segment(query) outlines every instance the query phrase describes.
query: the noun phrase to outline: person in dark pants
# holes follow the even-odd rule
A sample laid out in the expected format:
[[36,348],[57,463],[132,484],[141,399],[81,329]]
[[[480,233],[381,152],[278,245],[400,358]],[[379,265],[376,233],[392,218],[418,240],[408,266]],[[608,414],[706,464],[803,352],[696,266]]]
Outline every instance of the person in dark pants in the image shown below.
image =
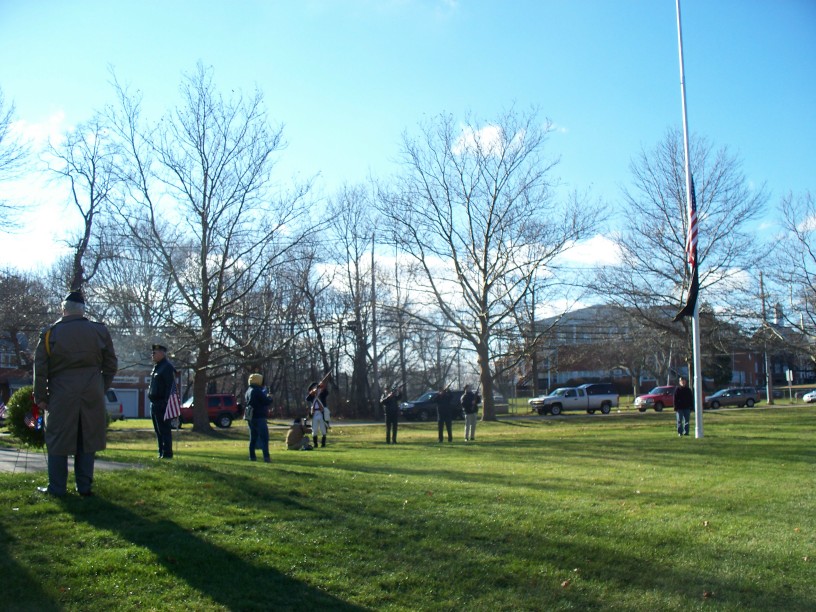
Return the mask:
[[475,434],[478,410],[477,394],[472,391],[470,385],[466,385],[465,390],[460,399],[460,401],[465,418],[465,425],[464,438],[466,442],[475,440]]
[[439,443],[443,443],[444,439],[443,433],[443,429],[447,428],[448,442],[453,442],[452,431],[453,408],[449,399],[444,391],[436,393],[435,401],[437,408],[438,438]]
[[167,348],[162,344],[152,344],[152,358],[155,365],[152,371],[148,393],[148,398],[151,404],[151,415],[155,433],[157,438],[159,459],[173,459],[172,436],[172,427],[170,421],[165,419],[165,412],[175,378],[175,369],[171,362],[166,358]]
[[251,461],[256,461],[256,448],[261,450],[266,463],[271,462],[269,451],[269,433],[267,421],[269,407],[273,402],[262,387],[264,377],[258,373],[254,373],[249,376],[248,381],[249,386],[245,394],[245,414],[250,430],[249,457]]
[[106,433],[107,429],[105,393],[111,386],[118,364],[110,334],[105,325],[85,318],[85,302],[81,291],[71,291],[62,304],[62,317],[40,335],[34,358],[34,399],[44,416],[49,482],[47,487],[37,487],[38,491],[57,497],[66,496],[68,472],[68,455],[74,455],[74,471],[76,490],[83,497],[93,495],[92,488],[96,452],[106,448]]
[[690,415],[691,411],[694,407],[694,395],[687,383],[687,379],[683,377],[679,377],[679,383],[674,392],[674,410],[676,414],[676,424],[678,436],[689,436],[689,431]]
[[399,413],[399,401],[401,394],[397,387],[384,394],[380,402],[385,414],[386,434],[386,444],[397,444],[397,436]]

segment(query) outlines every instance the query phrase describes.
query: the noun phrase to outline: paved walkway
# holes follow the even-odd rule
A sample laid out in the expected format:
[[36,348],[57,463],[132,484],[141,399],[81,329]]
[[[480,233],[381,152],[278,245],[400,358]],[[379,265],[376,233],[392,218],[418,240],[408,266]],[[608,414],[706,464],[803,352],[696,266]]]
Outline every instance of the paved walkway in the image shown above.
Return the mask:
[[[15,449],[0,447],[0,472],[13,473],[30,473],[41,472],[47,470],[46,455],[42,450],[30,449]],[[137,464],[106,461],[96,459],[95,464],[95,470],[112,470],[145,467]],[[73,469],[73,457],[69,457],[69,470]]]

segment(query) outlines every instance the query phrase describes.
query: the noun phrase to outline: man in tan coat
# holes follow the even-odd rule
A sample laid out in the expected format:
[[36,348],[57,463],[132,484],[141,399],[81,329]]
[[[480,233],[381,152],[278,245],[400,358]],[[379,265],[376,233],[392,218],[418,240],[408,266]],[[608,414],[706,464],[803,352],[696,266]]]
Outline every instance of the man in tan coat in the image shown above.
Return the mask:
[[48,487],[38,487],[39,491],[58,497],[65,496],[67,485],[67,455],[73,455],[76,489],[81,496],[91,496],[95,454],[106,447],[106,414],[105,393],[110,387],[118,365],[117,359],[109,332],[104,324],[90,321],[84,317],[85,309],[84,299],[80,291],[72,291],[62,304],[63,316],[54,324],[42,332],[35,354],[34,373],[34,394],[35,400],[45,416],[45,439],[48,455]]
[[309,443],[309,439],[308,434],[312,432],[312,430],[309,426],[302,424],[300,418],[296,418],[290,426],[287,435],[286,440],[287,450],[312,450],[312,447]]

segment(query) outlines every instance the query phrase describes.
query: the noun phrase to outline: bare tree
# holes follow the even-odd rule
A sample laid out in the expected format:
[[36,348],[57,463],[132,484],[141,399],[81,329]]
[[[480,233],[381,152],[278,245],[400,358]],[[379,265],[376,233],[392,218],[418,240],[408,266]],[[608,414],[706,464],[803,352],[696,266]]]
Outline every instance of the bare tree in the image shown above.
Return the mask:
[[[501,115],[498,120],[481,126],[468,119],[463,127],[450,116],[441,116],[423,126],[418,140],[404,135],[402,157],[404,170],[392,192],[383,194],[380,210],[405,252],[418,263],[424,275],[413,292],[426,294],[428,303],[438,310],[457,336],[473,347],[477,357],[484,403],[483,420],[494,420],[492,357],[496,347],[494,332],[509,319],[529,289],[534,270],[543,269],[570,244],[583,237],[592,225],[596,212],[575,202],[560,207],[552,192],[552,172],[555,162],[544,159],[543,151],[551,123],[540,124],[534,112],[522,115],[512,110]],[[415,314],[432,325],[433,318]]]
[[[595,285],[609,301],[637,315],[646,326],[669,333],[689,343],[688,319],[682,319],[682,324],[674,323],[670,314],[680,310],[684,290],[687,223],[683,140],[680,131],[671,130],[653,150],[641,152],[630,164],[633,180],[631,189],[624,190],[622,213],[626,221],[623,230],[614,239],[621,256],[620,265],[604,267],[599,271]],[[696,138],[691,141],[691,169],[695,187],[699,235],[698,240],[698,256],[700,280],[699,298],[704,305],[733,304],[743,287],[741,282],[762,254],[754,238],[749,232],[751,223],[763,213],[768,198],[764,188],[752,189],[742,172],[740,161],[724,148],[716,151],[705,139]],[[685,352],[691,355],[690,343]]]
[[37,277],[7,269],[0,271],[0,343],[8,344],[12,355],[9,365],[23,369],[30,368],[33,363],[32,357],[37,337],[41,329],[51,321],[50,296],[43,282]]
[[68,287],[72,290],[82,289],[88,281],[92,279],[101,261],[111,255],[104,233],[99,232],[95,224],[99,216],[106,214],[110,201],[110,197],[119,180],[114,167],[114,152],[111,146],[108,131],[101,116],[96,117],[67,134],[65,142],[59,145],[49,144],[49,170],[69,185],[71,202],[83,218],[82,230],[72,243],[73,257]]
[[777,310],[785,315],[785,323],[798,331],[807,341],[810,346],[805,348],[810,352],[812,360],[816,361],[812,345],[816,340],[816,203],[813,196],[809,191],[795,196],[791,192],[781,199],[779,207],[784,232],[777,244],[772,261],[772,277],[776,282],[779,293],[790,303],[790,308]]
[[373,225],[369,215],[372,208],[366,187],[359,186],[344,186],[332,200],[329,207],[329,216],[333,221],[329,234],[330,252],[339,269],[337,274],[343,305],[342,317],[346,328],[351,334],[351,350],[349,356],[352,367],[349,397],[353,415],[363,411],[367,413],[372,404],[371,387],[368,378],[369,365],[373,360],[371,353],[371,261],[370,250],[373,238]]
[[[12,131],[15,109],[14,104],[6,102],[2,89],[0,89],[0,182],[7,181],[16,177],[29,153],[28,147],[15,136]],[[0,198],[0,227],[8,228],[14,224],[14,214],[19,211],[20,205]]]
[[151,129],[145,129],[140,114],[140,99],[115,82],[120,106],[111,110],[112,122],[122,145],[120,167],[128,188],[119,204],[120,215],[142,247],[156,251],[180,298],[171,314],[173,325],[183,332],[191,346],[194,374],[194,431],[209,431],[205,400],[210,372],[218,368],[218,359],[230,359],[231,351],[243,348],[227,346],[230,336],[223,328],[249,292],[276,267],[305,234],[298,227],[308,212],[304,200],[309,192],[308,183],[287,192],[273,183],[274,158],[283,145],[281,127],[270,127],[260,91],[247,98],[238,92],[225,99],[213,84],[212,70],[199,65],[194,73],[182,79],[180,104]]
[[[112,243],[116,244],[115,256],[102,259],[88,291],[96,316],[106,322],[115,339],[121,372],[132,368],[143,369],[151,367],[149,348],[154,338],[174,338],[178,336],[176,330],[167,326],[173,319],[173,306],[179,302],[179,297],[171,278],[166,272],[163,263],[155,249],[146,249],[120,224],[107,222],[99,224],[99,230]],[[144,226],[137,234],[146,234],[149,230]],[[179,347],[174,347],[174,357],[180,354]]]

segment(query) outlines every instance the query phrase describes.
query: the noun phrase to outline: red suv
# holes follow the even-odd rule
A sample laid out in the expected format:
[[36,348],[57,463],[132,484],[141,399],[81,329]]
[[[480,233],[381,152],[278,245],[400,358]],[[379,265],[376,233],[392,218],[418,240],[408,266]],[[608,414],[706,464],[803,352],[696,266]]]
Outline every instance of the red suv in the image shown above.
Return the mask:
[[[235,396],[231,394],[209,394],[206,396],[208,416],[210,421],[220,428],[226,428],[230,427],[233,420],[242,418],[243,414],[241,405],[236,400]],[[179,428],[182,423],[193,423],[193,398],[191,397],[183,402],[178,423],[174,421],[173,426]]]
[[634,404],[638,411],[643,412],[652,407],[656,412],[662,411],[664,407],[673,408],[673,399],[675,386],[660,386],[654,388],[647,394],[638,396],[635,400]]

